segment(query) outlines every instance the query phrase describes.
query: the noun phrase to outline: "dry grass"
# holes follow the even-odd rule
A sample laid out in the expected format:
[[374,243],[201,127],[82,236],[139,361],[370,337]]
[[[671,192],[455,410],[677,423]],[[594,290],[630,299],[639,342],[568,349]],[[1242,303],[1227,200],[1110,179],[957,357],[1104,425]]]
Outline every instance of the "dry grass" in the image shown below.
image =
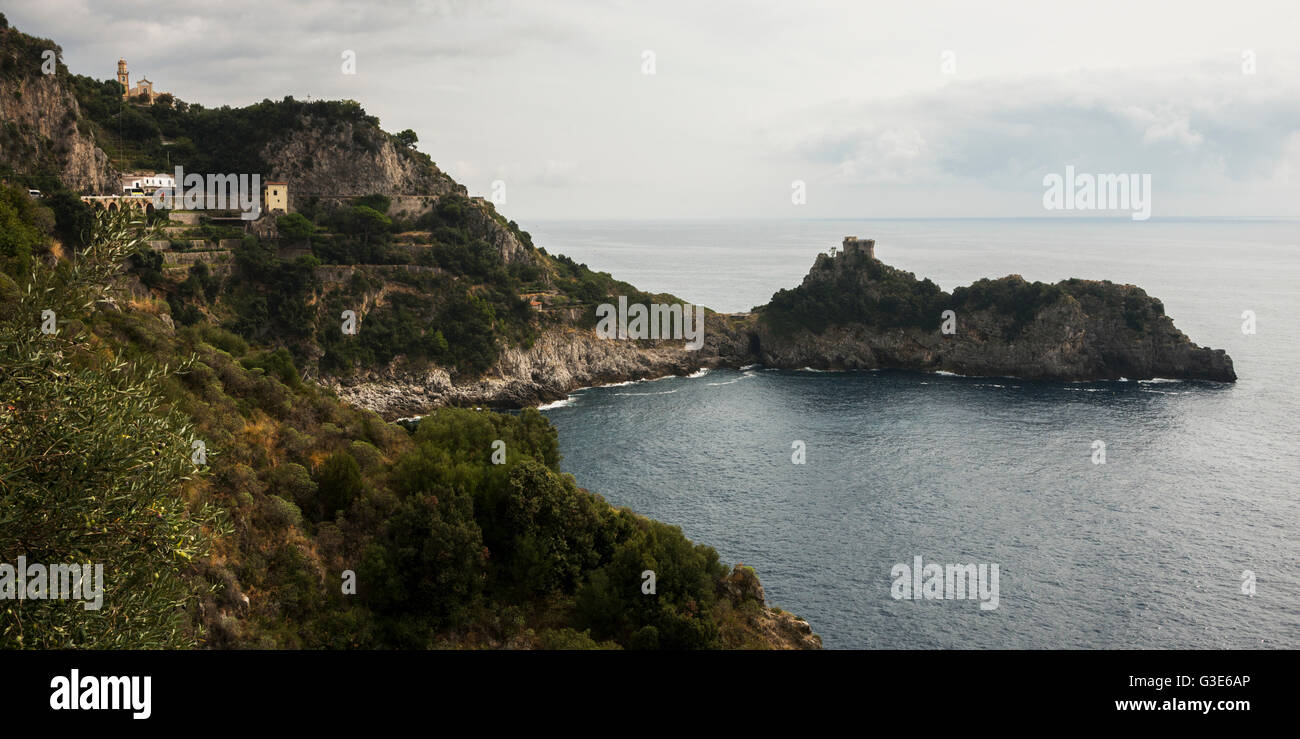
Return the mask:
[[145,313],[156,317],[169,312],[169,308],[166,302],[151,295],[140,295],[136,294],[131,296],[127,302],[129,309],[133,311]]
[[266,459],[275,459],[277,455],[274,451],[278,434],[276,422],[259,409],[243,426],[239,432],[243,442],[250,448],[260,448],[264,453]]

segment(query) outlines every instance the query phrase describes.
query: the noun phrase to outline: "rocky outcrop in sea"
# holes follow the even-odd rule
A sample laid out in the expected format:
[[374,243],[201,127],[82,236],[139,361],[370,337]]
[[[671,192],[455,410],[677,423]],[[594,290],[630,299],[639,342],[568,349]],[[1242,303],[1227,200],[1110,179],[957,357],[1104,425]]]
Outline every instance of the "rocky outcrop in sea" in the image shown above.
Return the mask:
[[[832,369],[898,369],[951,372],[966,375],[1066,381],[1167,379],[1236,381],[1232,360],[1225,352],[1197,346],[1165,315],[1163,304],[1138,287],[1105,281],[1067,280],[1053,284],[1030,283],[1017,275],[979,282],[949,293],[876,260],[868,249],[821,256],[798,289],[778,293],[754,325],[757,361],[773,367]],[[833,313],[830,321],[818,314]]]

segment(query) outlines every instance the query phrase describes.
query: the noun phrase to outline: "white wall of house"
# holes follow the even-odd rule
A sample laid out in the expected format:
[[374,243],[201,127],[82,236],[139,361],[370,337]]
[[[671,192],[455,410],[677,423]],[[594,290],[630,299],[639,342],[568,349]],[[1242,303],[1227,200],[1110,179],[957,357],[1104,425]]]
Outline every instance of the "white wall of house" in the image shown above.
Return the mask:
[[152,190],[160,188],[175,188],[175,182],[174,175],[157,174],[153,175],[139,175],[123,177],[123,191],[139,188],[146,190]]

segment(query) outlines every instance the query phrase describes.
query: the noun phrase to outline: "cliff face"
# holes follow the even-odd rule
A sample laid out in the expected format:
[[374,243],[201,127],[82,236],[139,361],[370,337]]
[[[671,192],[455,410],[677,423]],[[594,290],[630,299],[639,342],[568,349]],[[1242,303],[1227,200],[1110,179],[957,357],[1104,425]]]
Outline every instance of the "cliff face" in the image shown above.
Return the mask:
[[[295,128],[273,138],[262,148],[260,155],[267,165],[267,179],[291,182],[290,197],[295,204],[308,197],[342,200],[351,197],[380,194],[394,198],[389,215],[417,216],[434,205],[444,195],[467,195],[467,190],[420,154],[407,150],[376,126],[363,122],[318,120],[303,114]],[[478,199],[466,212],[468,231],[493,246],[507,265],[517,261],[531,261],[531,252],[503,222],[490,202]]]
[[559,400],[575,389],[613,383],[691,374],[703,368],[737,367],[757,361],[757,356],[747,350],[755,338],[752,319],[709,314],[706,321],[704,346],[697,351],[688,350],[683,340],[634,341],[598,338],[593,329],[581,329],[570,326],[551,328],[528,347],[506,347],[490,370],[480,378],[467,383],[455,383],[447,370],[436,366],[417,371],[395,365],[362,371],[345,377],[324,377],[320,381],[335,391],[340,398],[390,419],[419,415],[442,405],[522,408]]
[[[468,229],[495,249],[504,263],[508,265],[518,261],[533,262],[531,250],[524,245],[512,231],[501,223],[501,216],[497,215],[494,207],[491,202],[478,199],[468,213]],[[463,186],[457,185],[463,192]]]
[[700,368],[695,358],[678,342],[641,342],[606,340],[596,337],[593,332],[567,328],[545,332],[528,348],[507,348],[486,376],[469,384],[454,384],[446,370],[435,366],[420,372],[390,368],[373,369],[345,378],[328,378],[324,380],[343,400],[373,410],[387,418],[420,415],[435,407],[446,405],[486,405],[508,407],[533,406],[564,398],[569,391],[582,387],[677,374],[688,374]]
[[986,311],[969,315],[958,335],[940,336],[915,329],[877,330],[863,325],[835,326],[818,335],[805,330],[794,336],[774,335],[767,327],[760,328],[761,362],[769,366],[786,368],[849,369],[891,368],[924,371],[945,371],[974,376],[1004,376],[1034,379],[1069,381],[1165,378],[1230,382],[1236,379],[1231,360],[1224,351],[1195,346],[1165,317],[1157,329],[1126,343],[1126,329],[1116,327],[1113,320],[1085,313],[1077,301],[1044,311],[1020,339],[1011,342],[991,337],[1000,321]]
[[[755,635],[761,647],[780,650],[813,650],[822,648],[821,638],[813,632],[809,623],[795,615],[767,605],[764,591],[753,569],[738,563],[721,583],[720,594],[728,603],[741,624],[740,633],[747,635]],[[747,646],[742,643],[735,646]]]
[[80,111],[75,97],[65,83],[66,70],[60,66],[55,73],[43,74],[41,69],[44,51],[62,52],[51,42],[27,36],[11,28],[0,29],[0,67],[4,68],[0,81],[0,166],[20,172],[47,174],[57,177],[71,190],[89,193],[108,193],[118,190],[118,175],[92,138],[78,130]]
[[422,195],[465,194],[465,188],[419,155],[402,147],[380,129],[366,122],[314,120],[311,115],[302,115],[298,126],[270,139],[259,153],[268,166],[268,179],[292,182],[291,197],[296,199],[307,196]]

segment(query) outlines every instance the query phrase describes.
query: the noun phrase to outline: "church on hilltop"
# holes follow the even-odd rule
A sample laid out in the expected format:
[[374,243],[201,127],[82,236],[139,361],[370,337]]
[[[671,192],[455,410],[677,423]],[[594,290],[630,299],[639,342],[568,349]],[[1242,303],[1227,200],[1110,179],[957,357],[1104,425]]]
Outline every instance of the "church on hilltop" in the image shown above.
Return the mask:
[[129,74],[127,64],[124,59],[119,59],[117,67],[117,79],[123,88],[123,100],[135,100],[143,96],[147,97],[148,102],[152,104],[162,95],[168,93],[155,92],[152,82],[145,77],[142,77],[136,87],[132,88],[129,81]]

